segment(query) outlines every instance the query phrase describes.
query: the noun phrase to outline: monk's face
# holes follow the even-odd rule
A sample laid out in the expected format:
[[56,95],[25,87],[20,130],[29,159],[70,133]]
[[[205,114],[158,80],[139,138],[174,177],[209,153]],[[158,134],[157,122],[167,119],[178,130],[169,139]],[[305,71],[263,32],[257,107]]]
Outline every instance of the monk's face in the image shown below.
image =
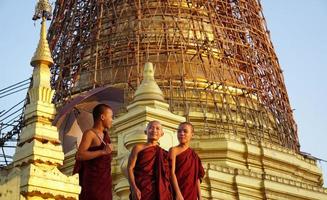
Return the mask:
[[177,136],[180,144],[184,144],[189,143],[193,135],[192,127],[191,126],[186,124],[181,124],[183,125],[180,125],[177,132]]
[[113,113],[111,109],[107,108],[108,109],[105,109],[103,113],[101,115],[102,125],[103,123],[104,128],[111,128],[112,126],[112,121]]
[[162,127],[160,123],[156,122],[152,122],[152,123],[148,125],[146,132],[148,140],[151,140],[158,141],[159,139],[163,134]]

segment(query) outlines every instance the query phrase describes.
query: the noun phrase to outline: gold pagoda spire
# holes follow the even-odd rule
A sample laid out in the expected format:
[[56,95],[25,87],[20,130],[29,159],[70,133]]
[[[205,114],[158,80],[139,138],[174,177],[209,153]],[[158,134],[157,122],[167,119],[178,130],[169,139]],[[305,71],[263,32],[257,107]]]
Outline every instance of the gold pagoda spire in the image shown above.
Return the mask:
[[46,21],[51,19],[51,6],[47,0],[40,0],[37,4],[35,9],[35,13],[33,17],[33,20],[42,19],[41,26],[40,38],[37,49],[36,50],[31,60],[31,65],[36,68],[37,64],[43,63],[46,64],[50,66],[54,64],[51,54],[48,42],[46,36],[47,36]]
[[164,97],[162,92],[159,87],[154,78],[154,73],[153,64],[150,62],[146,62],[144,68],[143,80],[141,84],[138,88],[135,93],[134,99],[134,103],[135,101],[146,100],[157,100],[163,102],[164,102]]
[[[59,137],[56,128],[52,126],[51,122],[57,112],[54,105],[52,102],[52,98],[54,94],[54,90],[51,89],[50,82],[50,67],[53,63],[47,39],[46,38],[47,33],[46,26],[46,20],[50,19],[51,7],[48,1],[40,0],[37,4],[33,18],[33,20],[42,19],[40,39],[35,53],[31,60],[31,64],[34,68],[32,77],[33,81],[32,86],[28,89],[29,100],[29,104],[26,105],[24,116],[25,126],[23,127],[18,147],[16,148],[16,152],[14,156],[14,162],[16,166],[26,162],[31,162],[50,163],[55,166],[61,165],[64,157],[60,144]],[[48,148],[49,152],[44,151],[43,152],[34,150],[42,146],[43,150]],[[40,141],[48,141],[47,145],[39,144]],[[28,145],[29,142],[36,140],[33,144]],[[51,156],[48,155],[51,151]]]
[[[31,65],[34,67],[32,78],[33,82],[28,91],[29,101],[24,110],[24,123],[13,159],[12,169],[0,173],[0,196],[6,199],[26,199],[31,200],[60,199],[64,200],[77,199],[80,191],[80,187],[78,183],[78,175],[68,176],[60,171],[59,167],[63,165],[64,155],[59,137],[59,133],[56,127],[52,125],[52,121],[56,113],[56,109],[52,101],[54,93],[50,85],[50,67],[53,63],[50,52],[49,46],[46,37],[47,33],[45,24],[47,19],[49,20],[51,15],[51,7],[47,0],[39,0],[33,20],[42,19],[40,40],[36,51],[31,61]],[[7,191],[4,195],[2,191]]]

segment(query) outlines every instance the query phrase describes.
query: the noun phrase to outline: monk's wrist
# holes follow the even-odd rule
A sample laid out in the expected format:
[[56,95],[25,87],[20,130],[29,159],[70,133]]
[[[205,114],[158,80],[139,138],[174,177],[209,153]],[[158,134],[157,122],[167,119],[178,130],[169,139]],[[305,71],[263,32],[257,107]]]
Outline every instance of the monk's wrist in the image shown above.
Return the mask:
[[101,155],[106,155],[106,151],[104,150],[99,150],[101,151]]
[[138,189],[136,185],[132,185],[132,189],[134,193],[137,189]]

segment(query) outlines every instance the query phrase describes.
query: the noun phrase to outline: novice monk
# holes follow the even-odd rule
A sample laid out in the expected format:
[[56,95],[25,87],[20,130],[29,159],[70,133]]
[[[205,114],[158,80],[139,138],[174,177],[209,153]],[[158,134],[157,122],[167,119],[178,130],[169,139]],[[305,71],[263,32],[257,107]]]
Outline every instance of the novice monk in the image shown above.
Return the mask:
[[82,189],[78,199],[82,200],[112,200],[112,186],[111,167],[112,151],[113,147],[110,143],[110,139],[106,129],[109,129],[112,125],[112,117],[113,113],[111,107],[105,104],[98,104],[93,110],[94,124],[92,128],[84,132],[77,154],[76,159],[75,165],[73,173],[79,173],[79,177],[80,183]]
[[137,200],[171,200],[172,198],[170,182],[170,176],[167,152],[158,145],[158,141],[160,137],[164,134],[161,125],[158,121],[150,121],[146,129],[147,139],[147,143],[143,144],[138,144],[134,146],[131,153],[129,157],[128,168],[128,175],[129,181],[131,188],[131,192],[130,199]]
[[177,136],[180,144],[177,146],[171,148],[169,152],[169,156],[171,160],[171,170],[172,184],[174,189],[175,195],[175,200],[194,200],[201,199],[200,184],[201,181],[204,176],[204,170],[201,163],[200,159],[196,153],[189,147],[190,141],[193,135],[194,129],[192,124],[188,122],[184,122],[179,125]]

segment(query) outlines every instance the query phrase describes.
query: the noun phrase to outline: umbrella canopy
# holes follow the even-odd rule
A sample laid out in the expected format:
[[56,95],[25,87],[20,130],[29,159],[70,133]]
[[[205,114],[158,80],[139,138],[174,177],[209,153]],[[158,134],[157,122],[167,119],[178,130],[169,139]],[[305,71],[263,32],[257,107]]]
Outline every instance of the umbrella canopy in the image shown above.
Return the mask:
[[114,113],[118,111],[123,104],[124,98],[124,93],[122,89],[120,89],[109,87],[100,87],[81,94],[73,99],[62,107],[57,114],[52,124],[58,127],[60,139],[63,147],[64,153],[66,153],[72,150],[78,146],[82,137],[84,131],[91,128],[93,124],[93,119],[92,112],[94,107],[99,104],[102,103],[106,104],[112,107]]

